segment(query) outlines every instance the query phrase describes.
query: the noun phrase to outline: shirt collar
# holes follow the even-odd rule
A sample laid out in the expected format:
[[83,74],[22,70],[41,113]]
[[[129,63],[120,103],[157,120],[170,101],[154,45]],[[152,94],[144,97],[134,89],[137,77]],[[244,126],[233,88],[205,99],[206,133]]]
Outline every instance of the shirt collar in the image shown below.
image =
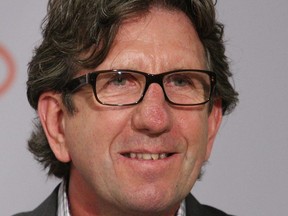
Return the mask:
[[58,205],[57,216],[71,216],[70,214],[68,198],[67,194],[66,189],[67,188],[66,181],[62,181],[62,183],[60,185],[58,193]]

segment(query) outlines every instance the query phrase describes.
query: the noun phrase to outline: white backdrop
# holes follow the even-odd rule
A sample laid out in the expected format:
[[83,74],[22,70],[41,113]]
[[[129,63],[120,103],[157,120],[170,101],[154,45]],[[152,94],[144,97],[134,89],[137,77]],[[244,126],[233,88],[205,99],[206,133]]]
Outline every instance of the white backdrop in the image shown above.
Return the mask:
[[[210,162],[207,166],[203,180],[194,187],[193,192],[200,201],[215,206],[235,215],[246,216],[269,216],[273,215],[282,216],[288,215],[288,117],[287,111],[288,103],[288,25],[288,0],[273,1],[269,0],[218,0],[218,16],[226,25],[227,54],[231,59],[231,64],[235,77],[235,85],[240,94],[240,104],[232,115],[225,117]],[[33,48],[41,40],[39,27],[46,10],[47,0],[0,0],[0,148],[0,215],[9,215],[20,211],[32,209],[42,201],[51,191],[58,182],[54,179],[48,179],[26,148],[26,141],[31,131],[34,113],[27,103],[25,92],[26,66],[31,57]],[[13,68],[10,62],[16,69],[13,77]]]

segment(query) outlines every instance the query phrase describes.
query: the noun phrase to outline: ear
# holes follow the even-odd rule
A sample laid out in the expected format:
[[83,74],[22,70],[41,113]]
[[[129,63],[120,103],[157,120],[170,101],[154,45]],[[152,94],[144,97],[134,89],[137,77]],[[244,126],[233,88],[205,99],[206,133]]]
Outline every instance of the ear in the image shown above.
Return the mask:
[[68,149],[65,142],[65,131],[64,106],[62,103],[61,95],[54,92],[45,92],[39,97],[38,108],[38,114],[43,128],[47,138],[50,146],[56,158],[61,162],[66,163],[70,161],[70,157]]
[[222,120],[222,103],[220,99],[219,100],[215,100],[214,103],[212,110],[208,118],[208,142],[207,147],[205,160],[207,161],[209,158],[210,157],[214,141],[216,137],[218,131],[220,127]]

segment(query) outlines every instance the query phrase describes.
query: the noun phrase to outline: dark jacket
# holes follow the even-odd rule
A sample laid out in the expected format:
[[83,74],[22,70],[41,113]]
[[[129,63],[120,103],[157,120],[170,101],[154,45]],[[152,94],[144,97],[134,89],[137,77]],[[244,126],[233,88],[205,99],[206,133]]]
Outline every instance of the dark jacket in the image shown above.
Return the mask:
[[[186,215],[189,216],[230,216],[219,210],[212,207],[200,204],[190,193],[185,199],[186,203]],[[57,216],[58,195],[58,186],[49,197],[39,206],[34,210],[30,212],[22,213],[14,215],[15,216]]]

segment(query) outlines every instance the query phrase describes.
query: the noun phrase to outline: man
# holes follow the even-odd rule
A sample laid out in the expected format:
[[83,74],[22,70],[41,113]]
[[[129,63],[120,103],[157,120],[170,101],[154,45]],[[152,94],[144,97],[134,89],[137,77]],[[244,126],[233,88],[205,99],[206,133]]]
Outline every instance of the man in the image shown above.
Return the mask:
[[227,79],[231,76],[224,52],[224,47],[222,38],[223,26],[215,20],[214,2],[207,0],[75,0],[49,0],[48,13],[43,25],[43,43],[37,48],[29,67],[28,89],[27,93],[30,104],[38,112],[39,120],[38,126],[29,140],[29,147],[39,161],[49,170],[49,174],[63,179],[61,185],[55,189],[51,196],[32,212],[19,215],[70,215],[77,216],[94,215],[155,215],[159,216],[186,215],[227,215],[221,211],[201,204],[189,193],[200,175],[202,166],[208,159],[223,115],[232,111],[237,101],[237,94]]

